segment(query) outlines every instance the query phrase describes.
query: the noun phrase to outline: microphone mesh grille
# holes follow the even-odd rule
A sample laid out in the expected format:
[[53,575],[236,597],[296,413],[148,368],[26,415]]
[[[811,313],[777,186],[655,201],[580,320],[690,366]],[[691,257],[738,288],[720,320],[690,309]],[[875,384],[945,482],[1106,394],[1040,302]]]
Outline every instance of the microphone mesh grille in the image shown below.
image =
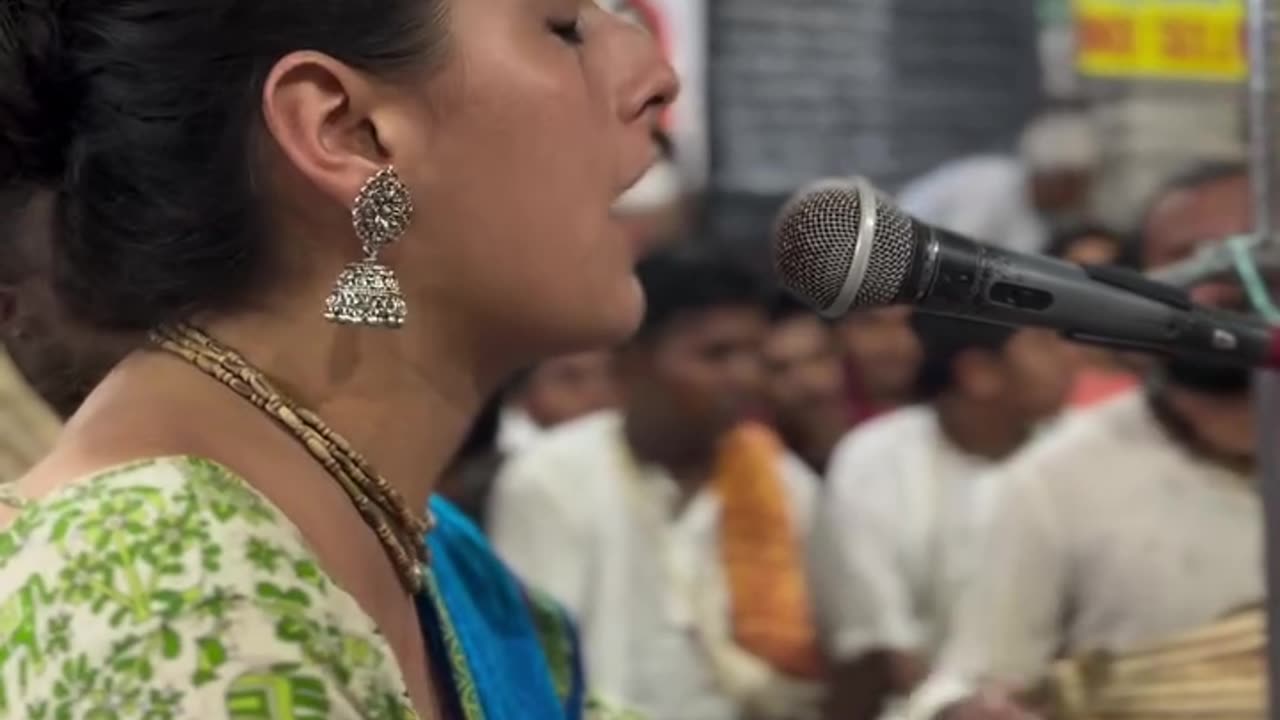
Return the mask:
[[871,252],[868,259],[868,269],[863,282],[855,296],[853,308],[890,305],[898,298],[910,271],[916,248],[912,221],[896,207],[885,202],[877,194],[877,220]]
[[[774,230],[774,263],[782,286],[818,311],[828,311],[834,306],[853,265],[862,215],[857,185],[847,181],[827,181],[798,193],[781,211]],[[876,193],[876,219],[861,285],[857,288],[850,309],[888,305],[897,300],[910,272],[917,246],[911,219]]]
[[783,208],[774,229],[773,246],[775,268],[781,285],[798,298],[820,311],[828,309],[835,303],[852,264],[861,216],[860,200],[855,188],[851,185],[829,185],[800,193]]

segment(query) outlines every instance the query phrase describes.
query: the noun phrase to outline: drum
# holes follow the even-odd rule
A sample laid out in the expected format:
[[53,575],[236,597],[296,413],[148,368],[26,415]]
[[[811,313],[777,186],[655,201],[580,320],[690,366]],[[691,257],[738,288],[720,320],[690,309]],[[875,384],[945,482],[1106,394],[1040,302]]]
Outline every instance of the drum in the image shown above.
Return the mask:
[[1122,654],[1097,653],[1055,663],[1043,697],[1050,717],[1056,720],[1162,720],[1194,718],[1198,720],[1264,720],[1267,715],[1266,629],[1263,609],[1251,609],[1157,646]]

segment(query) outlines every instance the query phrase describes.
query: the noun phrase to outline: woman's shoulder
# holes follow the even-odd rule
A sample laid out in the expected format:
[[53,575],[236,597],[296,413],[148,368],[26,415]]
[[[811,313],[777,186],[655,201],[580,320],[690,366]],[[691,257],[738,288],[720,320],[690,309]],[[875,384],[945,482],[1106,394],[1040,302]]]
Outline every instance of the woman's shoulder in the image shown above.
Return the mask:
[[92,715],[101,710],[124,716],[191,717],[235,707],[267,715],[282,703],[308,708],[321,717],[407,717],[394,660],[366,616],[326,577],[292,525],[269,502],[228,469],[207,460],[183,457],[139,461],[95,474],[25,506],[0,537],[0,669],[0,716],[51,717]]
[[[103,470],[66,484],[38,500],[23,499],[17,491],[6,494],[5,501],[19,511],[0,533],[0,590],[16,568],[38,559],[41,564],[66,560],[90,552],[115,560],[133,556],[119,551],[119,543],[148,549],[147,557],[158,557],[160,553],[175,561],[190,542],[228,532],[238,536],[252,528],[265,535],[297,536],[279,511],[230,470],[212,461],[191,457],[169,457],[140,460]],[[202,559],[199,567],[214,570],[221,566],[217,558]]]

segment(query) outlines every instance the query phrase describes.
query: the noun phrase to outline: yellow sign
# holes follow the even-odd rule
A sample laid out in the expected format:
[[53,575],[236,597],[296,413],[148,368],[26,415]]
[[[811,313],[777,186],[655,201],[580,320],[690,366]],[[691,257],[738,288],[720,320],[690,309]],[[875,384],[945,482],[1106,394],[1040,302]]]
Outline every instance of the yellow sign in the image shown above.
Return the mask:
[[1074,0],[1078,67],[1083,74],[1097,76],[1239,81],[1246,76],[1247,66],[1244,0]]

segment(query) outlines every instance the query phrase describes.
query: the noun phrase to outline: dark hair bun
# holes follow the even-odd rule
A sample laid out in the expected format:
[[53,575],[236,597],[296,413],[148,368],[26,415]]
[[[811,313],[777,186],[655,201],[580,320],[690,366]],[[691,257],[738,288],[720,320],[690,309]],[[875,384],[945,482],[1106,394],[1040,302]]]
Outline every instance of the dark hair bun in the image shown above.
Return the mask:
[[54,185],[63,173],[72,119],[68,101],[74,94],[74,88],[68,88],[61,71],[61,24],[58,16],[62,0],[3,0],[0,4],[0,187],[16,183]]

